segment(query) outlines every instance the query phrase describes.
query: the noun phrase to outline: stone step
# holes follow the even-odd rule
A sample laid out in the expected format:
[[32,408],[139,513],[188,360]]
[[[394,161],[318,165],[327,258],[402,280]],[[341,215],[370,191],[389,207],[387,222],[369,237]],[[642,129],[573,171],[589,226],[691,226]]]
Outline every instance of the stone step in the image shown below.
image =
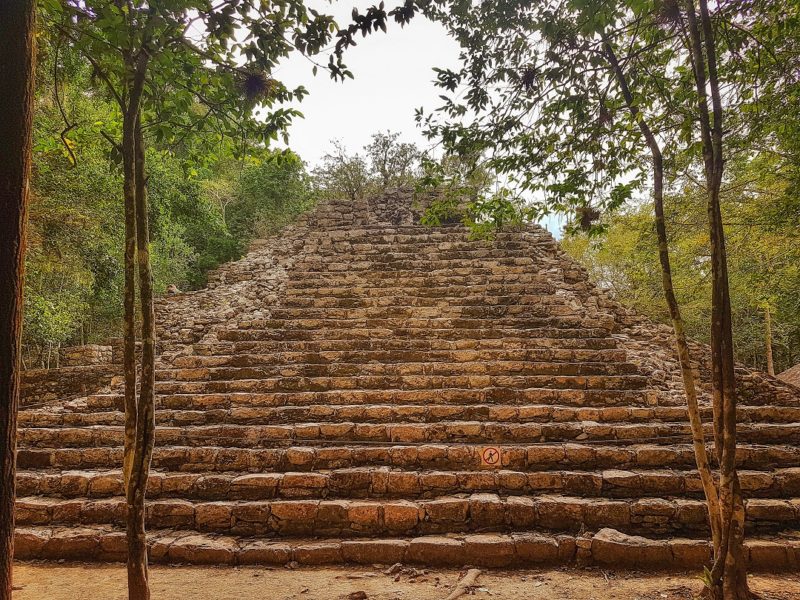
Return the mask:
[[556,286],[549,282],[532,283],[498,282],[471,282],[451,283],[445,286],[425,285],[406,286],[398,284],[389,288],[384,286],[348,285],[331,286],[319,281],[315,287],[309,280],[308,285],[301,287],[290,287],[288,283],[282,294],[283,302],[291,303],[295,298],[338,299],[355,299],[388,298],[394,301],[405,301],[410,305],[422,299],[451,299],[456,303],[466,298],[471,298],[478,294],[489,296],[527,295],[531,294],[548,295],[556,293]]
[[477,391],[489,388],[497,388],[509,391],[537,388],[576,390],[641,390],[647,388],[648,378],[640,375],[590,375],[586,376],[554,375],[480,375],[420,375],[313,377],[276,377],[260,379],[246,379],[190,382],[186,381],[157,381],[155,385],[157,394],[182,394],[248,392],[313,392],[334,391],[343,393],[349,390],[360,391],[469,389]]
[[340,319],[273,319],[262,321],[260,329],[255,327],[223,330],[237,332],[239,337],[233,339],[260,339],[259,335],[272,335],[273,330],[282,330],[288,333],[309,330],[319,330],[323,333],[333,329],[340,335],[344,333],[354,334],[355,338],[362,337],[365,330],[387,331],[406,330],[448,330],[454,333],[459,333],[463,330],[482,330],[491,328],[500,331],[511,330],[515,331],[524,330],[575,329],[583,326],[590,327],[598,325],[598,319],[581,314],[574,314],[563,316],[541,317],[499,317],[495,319],[484,319],[455,317],[451,318],[380,318]]
[[[393,280],[393,285],[388,286],[376,281],[373,285],[361,278],[359,285],[354,285],[350,292],[350,297],[368,297],[372,294],[352,293],[357,292],[382,290],[384,296],[399,299],[431,296],[426,288],[431,288],[438,293],[452,290],[457,297],[468,298],[483,294],[487,296],[530,295],[574,294],[578,293],[588,296],[592,286],[582,277],[566,277],[557,269],[550,269],[544,274],[529,270],[523,273],[514,273],[504,278],[502,273],[484,273],[474,278],[470,275],[445,273],[438,277],[431,277],[425,269],[398,275]],[[347,276],[346,272],[334,272],[327,274],[312,272],[305,272],[292,268],[290,277],[285,281],[285,291],[291,291],[290,296],[303,293],[314,296],[324,295],[326,290],[346,291],[343,280]],[[316,282],[317,287],[310,285]]]
[[544,348],[536,349],[511,348],[498,350],[417,350],[413,349],[393,350],[341,351],[249,353],[243,352],[232,352],[226,355],[215,352],[211,355],[186,355],[175,358],[171,364],[177,368],[222,367],[258,367],[273,365],[379,364],[383,365],[425,363],[440,364],[513,361],[531,364],[542,363],[560,364],[581,363],[621,363],[626,361],[626,352],[621,349],[554,349]]
[[[234,424],[186,426],[181,427],[159,426],[156,431],[156,444],[163,446],[206,446],[212,444],[221,447],[268,448],[280,443],[329,442],[349,443],[372,442],[421,443],[525,444],[541,442],[645,442],[667,437],[674,441],[687,441],[692,438],[688,423],[597,423],[593,421],[553,423],[527,423],[472,421],[442,421],[437,423],[393,422],[389,423],[320,422],[265,425],[238,425]],[[77,448],[115,446],[123,444],[123,427],[116,425],[94,425],[79,427],[21,427],[18,432],[18,444],[24,448],[72,447]],[[800,443],[800,429],[794,424],[757,424],[739,424],[736,439],[749,443]],[[706,423],[706,438],[711,439],[713,435],[713,424]]]
[[504,338],[495,336],[490,338],[445,339],[402,337],[376,339],[363,338],[355,339],[313,339],[282,341],[278,340],[229,342],[225,341],[194,343],[191,351],[197,355],[209,356],[214,355],[237,355],[247,353],[263,354],[269,352],[281,353],[286,352],[316,353],[325,352],[377,352],[392,353],[448,351],[479,351],[492,350],[512,352],[516,351],[597,350],[616,349],[617,341],[611,337],[560,338],[546,337],[514,337]]
[[580,283],[567,283],[555,272],[551,280],[537,271],[535,266],[493,266],[485,264],[465,262],[452,264],[441,263],[427,267],[427,261],[421,261],[416,265],[388,265],[375,264],[368,268],[351,270],[349,262],[335,263],[326,263],[304,269],[296,264],[290,271],[291,276],[286,285],[295,289],[312,288],[314,284],[324,287],[341,287],[347,285],[384,288],[391,290],[406,288],[430,287],[446,289],[447,285],[467,285],[468,281],[472,281],[477,285],[486,285],[500,282],[501,278],[506,283],[522,283],[530,285],[529,293],[554,282],[561,282],[563,288],[573,292],[581,287]]
[[382,248],[385,252],[363,252],[344,248],[338,252],[326,252],[313,257],[308,255],[293,262],[291,267],[301,273],[326,272],[336,275],[346,275],[368,271],[395,271],[424,272],[427,265],[429,272],[446,274],[448,269],[455,271],[467,269],[473,267],[478,271],[485,271],[490,273],[513,272],[526,272],[538,275],[555,271],[563,277],[563,272],[556,268],[553,260],[544,253],[517,250],[506,253],[476,248],[454,251],[426,248],[419,248],[419,254],[415,254],[413,245],[405,248],[406,252],[397,252],[392,249]]
[[[421,258],[459,262],[469,262],[503,260],[509,261],[518,260],[522,261],[541,260],[541,254],[523,243],[506,243],[501,246],[493,243],[456,242],[443,244],[434,243],[406,244],[398,245],[394,248],[381,248],[377,249],[368,243],[341,243],[337,249],[336,254],[350,254],[357,257],[360,262],[381,263],[391,263],[399,261],[417,261]],[[300,266],[324,264],[327,257],[319,256],[315,257],[305,257],[294,264]]]
[[320,249],[334,250],[338,253],[361,251],[365,247],[377,252],[379,248],[386,246],[391,251],[433,245],[437,245],[441,249],[461,247],[503,247],[507,244],[520,244],[530,249],[555,247],[555,243],[549,233],[541,231],[517,231],[506,233],[500,232],[491,240],[479,240],[471,238],[468,230],[462,225],[431,227],[419,225],[378,225],[371,223],[360,223],[355,226],[350,216],[340,222],[308,223],[312,230],[324,230],[324,238],[317,240]]
[[[446,297],[456,298],[483,292],[506,294],[553,294],[556,290],[556,285],[538,275],[528,273],[470,275],[460,275],[432,277],[423,272],[397,272],[394,278],[355,279],[334,278],[321,272],[317,275],[293,273],[293,277],[286,282],[285,292],[286,296],[299,295],[321,297],[343,293],[353,296],[370,295],[369,291],[386,296],[400,297],[411,296]],[[575,285],[567,291],[574,291],[581,286]]]
[[[156,424],[174,426],[228,424],[254,425],[320,422],[378,423],[382,422],[437,423],[444,421],[501,421],[520,424],[529,423],[542,423],[546,424],[590,421],[598,423],[649,424],[669,422],[687,423],[687,410],[679,406],[579,408],[565,406],[534,404],[522,406],[486,404],[466,405],[429,404],[417,405],[347,405],[327,404],[323,405],[267,407],[256,406],[224,409],[190,410],[160,408],[156,413]],[[47,409],[21,410],[18,417],[18,426],[27,428],[68,426],[75,427],[98,425],[122,425],[124,420],[122,395],[114,397],[114,405],[99,411],[92,409],[85,403],[55,410]],[[793,424],[800,420],[800,407],[737,406],[738,422],[755,424],[778,423]],[[703,407],[700,412],[704,421],[710,421],[712,413],[711,407]]]
[[[500,497],[494,493],[443,496],[428,500],[284,500],[193,502],[177,499],[149,500],[146,510],[147,527],[190,529],[211,533],[269,537],[308,536],[365,537],[392,535],[410,536],[453,533],[523,531],[578,532],[585,526],[594,529],[610,527],[629,534],[662,535],[698,534],[708,533],[706,505],[702,500],[649,498],[629,501],[556,495]],[[16,520],[19,525],[125,525],[126,503],[124,496],[100,500],[65,499],[38,496],[16,498]],[[799,525],[800,500],[755,499],[745,501],[747,533],[793,529]]]
[[[606,407],[650,407],[658,405],[662,402],[654,392],[637,390],[580,390],[537,388],[522,389],[486,388],[480,390],[470,389],[441,389],[434,392],[423,390],[347,390],[312,392],[266,393],[239,392],[227,393],[198,393],[160,394],[156,396],[156,405],[160,408],[187,410],[198,410],[270,407],[297,407],[313,405],[332,405],[343,404],[364,406],[386,404],[430,405],[437,404],[468,406],[484,404],[534,405],[541,404],[599,408]],[[79,410],[101,411],[106,410],[123,410],[124,404],[122,394],[94,394],[86,397],[85,403],[76,402],[69,404]]]
[[[405,469],[462,471],[481,468],[484,445],[456,443],[442,444],[366,444],[332,445],[307,443],[301,446],[262,448],[222,448],[217,446],[195,447],[173,446],[155,448],[153,460],[154,468],[192,472],[215,471],[305,471],[373,466],[387,466]],[[695,467],[695,461],[692,445],[683,443],[649,444],[589,444],[576,442],[505,445],[492,444],[500,453],[500,467],[519,470],[669,469],[683,469]],[[122,463],[122,447],[99,447],[95,448],[19,448],[18,465],[20,469],[84,469],[105,468]],[[737,450],[737,464],[741,469],[760,470],[795,467],[800,462],[800,448],[796,445],[755,445],[741,443]]]
[[357,248],[352,245],[342,246],[335,255],[327,256],[320,255],[303,257],[295,263],[296,266],[323,265],[329,262],[328,258],[349,254],[355,258],[351,263],[355,269],[368,268],[375,265],[405,263],[421,264],[422,261],[460,263],[473,263],[480,264],[485,261],[496,265],[533,265],[542,260],[541,256],[527,248],[522,244],[517,244],[513,247],[495,247],[491,244],[471,244],[467,243],[455,248],[443,248],[430,245],[409,245],[405,244],[394,249],[371,249],[367,247]]
[[487,257],[467,252],[463,256],[449,257],[435,252],[426,256],[396,255],[374,255],[370,257],[362,255],[353,255],[351,260],[346,260],[342,257],[300,261],[293,264],[292,269],[293,278],[300,279],[325,275],[336,278],[381,277],[391,278],[408,274],[423,273],[432,276],[457,276],[470,274],[477,277],[501,274],[531,274],[538,270],[538,260],[529,256]]
[[[578,535],[570,534],[520,533],[378,538],[372,539],[287,539],[278,541],[266,538],[247,539],[171,529],[148,531],[149,558],[152,563],[172,563],[238,565],[285,565],[291,563],[310,566],[326,564],[419,564],[429,567],[451,567],[476,566],[494,568],[542,565],[573,565],[650,570],[697,569],[699,564],[708,564],[711,559],[711,544],[704,538],[680,538],[666,539],[629,536],[610,528]],[[23,560],[75,560],[124,562],[127,555],[124,529],[105,526],[71,528],[41,527],[18,527],[15,538],[16,558]],[[745,541],[746,560],[751,571],[796,571],[800,563],[800,539],[763,536]]]
[[608,335],[608,330],[597,328],[576,328],[572,327],[554,328],[508,328],[438,329],[430,327],[400,327],[394,328],[380,327],[319,329],[315,328],[281,328],[258,330],[224,329],[217,332],[218,339],[225,341],[315,341],[341,340],[354,341],[361,340],[396,339],[477,340],[514,338],[519,339],[538,339],[542,338],[563,339],[601,338]]
[[[512,495],[556,493],[586,497],[635,498],[679,496],[703,499],[701,483],[695,470],[654,469],[581,471],[519,471],[511,470],[433,471],[395,470],[388,467],[359,467],[317,472],[289,472],[251,473],[245,472],[199,473],[174,471],[152,471],[147,488],[147,499],[180,498],[191,500],[265,500],[270,499],[381,498],[404,499],[430,498],[437,495],[482,492]],[[121,471],[104,469],[55,471],[19,470],[17,476],[18,496],[49,496],[65,498],[104,498],[124,495]],[[745,498],[789,498],[800,496],[800,468],[792,467],[773,471],[739,471],[740,480]]]
[[500,376],[509,375],[532,376],[536,375],[587,376],[607,375],[614,376],[639,374],[638,367],[632,363],[616,362],[541,362],[507,360],[448,362],[434,361],[409,362],[401,361],[388,363],[372,362],[354,363],[342,362],[305,364],[288,362],[271,365],[203,367],[158,369],[157,380],[170,381],[232,381],[246,379],[266,379],[280,377],[334,378],[363,376],[368,377],[383,376],[387,377],[421,375],[427,376],[492,375]]
[[[277,307],[271,310],[270,320],[287,321],[315,319],[340,320],[382,319],[388,322],[395,319],[414,318],[436,319],[440,318],[481,319],[493,324],[500,317],[515,317],[528,320],[551,316],[574,315],[576,311],[581,311],[583,307],[558,297],[549,297],[548,301],[541,298],[529,305],[518,301],[513,304],[498,304],[433,306],[398,306],[297,308],[291,307]],[[263,321],[240,321],[240,328],[259,328]]]
[[367,297],[303,296],[295,296],[283,299],[280,306],[287,309],[306,310],[345,309],[421,309],[436,308],[445,311],[478,306],[498,307],[503,306],[535,306],[541,304],[563,304],[565,300],[560,298],[554,301],[553,295],[521,293],[522,294],[484,295],[473,294],[455,299],[438,298],[426,296],[398,296],[388,295]]

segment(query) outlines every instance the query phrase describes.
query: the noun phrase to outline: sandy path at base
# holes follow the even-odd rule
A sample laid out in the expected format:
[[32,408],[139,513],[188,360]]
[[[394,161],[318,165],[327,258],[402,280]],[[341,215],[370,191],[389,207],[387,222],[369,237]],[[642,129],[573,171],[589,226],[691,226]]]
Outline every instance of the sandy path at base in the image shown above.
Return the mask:
[[[412,574],[384,575],[379,568],[281,568],[183,567],[153,566],[151,570],[153,600],[345,600],[355,592],[364,592],[369,600],[443,600],[455,586],[460,574],[458,570],[432,570],[415,578]],[[484,571],[478,579],[474,594],[463,598],[495,600],[685,600],[700,589],[700,581],[691,574],[671,575],[653,575],[623,572],[605,572],[598,570],[554,569],[543,570]],[[125,569],[119,565],[21,563],[16,566],[14,600],[126,600]],[[767,600],[800,600],[800,574],[751,577],[752,587]]]

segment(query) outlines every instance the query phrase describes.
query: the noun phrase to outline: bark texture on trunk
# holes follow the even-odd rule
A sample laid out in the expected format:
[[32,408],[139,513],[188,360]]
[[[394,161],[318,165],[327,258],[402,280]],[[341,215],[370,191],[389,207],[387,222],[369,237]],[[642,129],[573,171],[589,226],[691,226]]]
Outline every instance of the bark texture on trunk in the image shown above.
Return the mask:
[[[714,598],[729,600],[750,600],[753,596],[749,589],[744,548],[744,533],[745,511],[736,466],[737,428],[737,397],[732,328],[732,319],[724,229],[721,211],[720,194],[724,169],[723,138],[723,110],[717,66],[717,54],[712,21],[707,0],[699,0],[699,16],[694,0],[686,0],[686,13],[690,51],[696,86],[699,130],[702,144],[711,249],[712,282],[711,347],[712,369],[712,396],[714,416],[715,447],[720,470],[719,483],[722,528],[719,543],[715,545],[715,561],[711,571],[710,594]],[[711,104],[709,108],[709,89]]]
[[608,60],[633,120],[637,123],[651,153],[653,168],[653,190],[655,221],[661,270],[662,287],[672,322],[682,379],[686,398],[696,464],[706,498],[709,523],[715,548],[720,543],[721,531],[720,501],[707,451],[704,431],[698,405],[697,384],[682,316],[674,290],[663,202],[664,177],[663,158],[660,146],[648,123],[635,103],[626,75],[618,60],[611,43],[605,39],[605,48]]
[[127,490],[129,555],[128,559],[129,595],[130,600],[150,600],[148,580],[147,548],[145,524],[145,495],[154,445],[155,424],[154,395],[155,371],[155,321],[153,299],[152,272],[149,254],[149,234],[146,186],[144,141],[139,117],[134,127],[135,149],[135,181],[137,261],[142,318],[141,323],[142,355],[140,392],[137,404],[136,435]]
[[764,310],[765,340],[765,347],[766,359],[767,373],[772,376],[775,376],[773,352],[772,327],[771,322],[771,312],[769,306],[766,306]]
[[[135,56],[126,54],[125,60],[130,82],[123,97],[128,101],[123,106],[123,141],[122,145],[126,225],[125,320],[125,450],[123,463],[127,510],[126,529],[128,548],[127,570],[129,600],[150,600],[148,575],[145,518],[145,492],[149,471],[152,442],[149,453],[143,450],[147,437],[153,438],[152,426],[146,417],[147,409],[142,406],[142,399],[153,394],[153,329],[152,285],[144,280],[152,281],[149,259],[146,202],[144,195],[144,150],[140,124],[141,112],[140,108],[149,58],[147,52],[141,51]],[[143,351],[140,387],[144,392],[140,398],[136,397],[135,314],[135,274],[139,272],[139,294],[142,307],[142,333]]]
[[0,3],[0,119],[0,244],[0,600],[11,600],[14,526],[16,436],[20,377],[20,355],[26,219],[31,161],[32,110],[35,48],[34,27],[34,2],[30,0],[7,0]]
[[131,122],[132,117],[125,115],[123,125],[123,136],[121,150],[123,165],[123,187],[125,228],[124,257],[124,292],[123,355],[125,419],[124,434],[123,480],[126,486],[129,481],[135,441],[137,412],[136,389],[137,380],[136,365],[136,333],[135,329],[136,317],[135,265],[136,261],[136,210],[135,187],[135,125]]

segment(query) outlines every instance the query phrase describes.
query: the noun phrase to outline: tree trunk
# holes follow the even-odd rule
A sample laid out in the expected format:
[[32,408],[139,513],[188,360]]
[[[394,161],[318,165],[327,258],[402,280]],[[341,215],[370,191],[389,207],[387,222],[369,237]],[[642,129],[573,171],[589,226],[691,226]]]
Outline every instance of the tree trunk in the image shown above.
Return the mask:
[[149,252],[149,237],[145,166],[145,152],[140,119],[138,114],[134,125],[135,148],[135,180],[137,260],[142,319],[141,324],[142,352],[140,391],[137,408],[136,435],[130,477],[127,488],[129,554],[128,558],[129,596],[130,600],[149,600],[150,595],[148,580],[147,548],[145,524],[145,496],[154,445],[155,423],[155,398],[154,394],[155,374],[155,320],[153,298],[152,273]]
[[662,287],[672,322],[682,379],[687,402],[687,410],[692,436],[696,464],[706,499],[709,525],[711,530],[714,547],[719,545],[721,536],[720,501],[706,447],[705,436],[697,399],[697,386],[683,320],[674,290],[663,204],[663,184],[664,180],[663,157],[660,146],[647,121],[640,113],[628,84],[627,78],[617,58],[611,43],[604,39],[607,57],[632,118],[637,124],[651,152],[653,168],[653,187],[655,222],[662,279]]
[[128,115],[123,118],[123,131],[121,152],[123,163],[123,185],[125,232],[124,253],[124,303],[123,347],[124,395],[125,418],[124,431],[123,480],[126,486],[129,481],[136,433],[137,417],[136,385],[137,381],[136,366],[136,334],[135,330],[136,314],[135,272],[136,250],[136,211],[135,188],[135,127]]
[[[707,0],[699,0],[699,23],[694,0],[686,0],[686,7],[691,59],[696,83],[698,118],[703,152],[711,249],[712,281],[711,347],[712,369],[712,394],[716,453],[720,466],[719,486],[722,523],[720,543],[715,546],[715,561],[711,571],[710,594],[714,599],[735,600],[751,600],[752,594],[749,590],[744,550],[744,533],[745,511],[736,467],[737,401],[730,298],[724,230],[721,212],[720,195],[724,167],[723,146],[723,112],[717,68],[717,58],[713,28]],[[713,112],[709,111],[708,96],[710,88]]]
[[[123,468],[123,481],[126,486],[129,480],[133,457],[137,425],[136,378],[136,335],[135,331],[136,315],[135,288],[137,233],[136,198],[136,127],[149,57],[146,53],[140,53],[137,59],[129,53],[125,53],[124,59],[127,73],[131,80],[127,94],[120,95],[120,107],[123,117],[122,144],[120,148],[123,162],[123,188],[125,225],[123,357],[125,414]],[[127,105],[123,100],[127,95]]]
[[769,306],[765,306],[764,313],[765,337],[766,359],[767,373],[772,376],[775,376],[773,352],[772,330],[771,321],[771,312]]
[[0,119],[0,235],[0,355],[0,600],[10,600],[12,592],[12,569],[14,532],[16,437],[20,371],[26,217],[31,159],[32,110],[35,48],[34,27],[34,2],[30,0],[7,0],[0,3]]

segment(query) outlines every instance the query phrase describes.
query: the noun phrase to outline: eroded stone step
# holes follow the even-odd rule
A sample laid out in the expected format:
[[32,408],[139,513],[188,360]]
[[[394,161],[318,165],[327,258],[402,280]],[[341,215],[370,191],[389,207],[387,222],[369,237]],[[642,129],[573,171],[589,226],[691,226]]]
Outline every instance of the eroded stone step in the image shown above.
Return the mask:
[[[572,315],[583,310],[583,307],[574,302],[570,303],[568,298],[550,296],[546,299],[540,298],[529,304],[523,303],[518,300],[512,304],[504,304],[492,305],[488,303],[460,306],[456,305],[423,307],[417,306],[336,307],[310,308],[295,308],[277,307],[272,310],[270,318],[274,320],[319,319],[345,319],[349,320],[376,319],[426,318],[430,319],[443,318],[461,318],[484,319],[493,323],[500,317],[517,317],[523,319],[535,319],[549,316]],[[262,320],[239,321],[240,328],[257,328],[265,322]]]
[[[154,468],[191,472],[214,471],[306,471],[373,466],[386,466],[416,470],[473,470],[482,468],[481,454],[486,446],[473,444],[422,444],[410,445],[377,443],[360,445],[312,444],[301,446],[262,448],[180,447],[156,447],[153,459]],[[665,445],[651,444],[622,445],[573,443],[546,443],[531,445],[515,445],[493,444],[500,452],[500,467],[518,470],[574,470],[691,468],[696,465],[692,445],[667,441]],[[18,465],[20,469],[93,469],[122,464],[122,447],[99,447],[95,448],[19,448]],[[741,469],[760,470],[795,467],[800,461],[800,448],[796,445],[753,445],[742,443],[737,449],[737,464]]]
[[[225,424],[246,425],[282,424],[325,421],[330,422],[375,423],[383,422],[438,423],[444,421],[502,421],[512,423],[564,423],[588,421],[600,423],[646,423],[671,422],[686,423],[688,418],[686,409],[677,406],[584,408],[548,405],[528,405],[522,406],[483,404],[461,406],[444,404],[402,405],[332,405],[262,407],[257,406],[225,409],[187,410],[165,408],[160,405],[156,413],[157,424],[173,426]],[[113,397],[113,405],[104,406],[102,410],[90,409],[88,404],[75,404],[67,408],[26,410],[19,411],[18,421],[19,427],[79,427],[97,425],[120,425],[124,423],[122,395]],[[738,406],[737,413],[740,423],[780,423],[793,424],[800,420],[800,407]],[[703,419],[709,421],[712,417],[711,407],[703,407],[700,412]]]
[[377,286],[361,285],[329,285],[324,281],[308,281],[303,285],[293,286],[287,285],[281,295],[288,301],[295,297],[332,298],[363,298],[386,297],[406,299],[425,298],[446,298],[458,301],[478,294],[495,295],[522,295],[527,294],[548,295],[556,293],[557,288],[552,282],[541,282],[537,283],[504,281],[465,281],[453,282],[443,285],[437,285],[431,281],[411,281],[412,285]]
[[[281,306],[287,309],[305,310],[312,309],[316,310],[335,309],[419,309],[436,308],[444,310],[456,310],[462,308],[478,306],[504,306],[550,304],[554,302],[553,296],[545,294],[527,294],[483,295],[473,294],[455,300],[414,295],[406,296],[382,296],[342,298],[334,297],[298,296],[283,299]],[[563,304],[563,298],[554,301]]]
[[[483,566],[497,568],[515,566],[557,564],[652,570],[695,569],[711,561],[711,545],[706,539],[686,538],[663,539],[628,536],[611,528],[579,535],[534,533],[480,534],[461,536],[424,536],[415,538],[337,539],[293,539],[289,540],[247,539],[181,530],[168,529],[148,532],[149,558],[155,563],[219,564],[224,565],[283,565],[293,562],[303,565],[346,564],[385,564],[406,563],[437,567]],[[115,561],[124,562],[127,552],[124,531],[118,528],[94,526],[75,528],[53,527],[19,527],[15,537],[16,556],[20,559]],[[745,550],[749,569],[753,571],[779,571],[796,570],[800,564],[800,540],[793,538],[760,537],[746,539]]]
[[[439,404],[469,406],[486,404],[527,405],[545,404],[578,407],[655,407],[661,402],[653,391],[629,390],[563,390],[546,388],[518,390],[498,388],[485,388],[478,390],[468,389],[416,390],[344,390],[319,392],[257,393],[248,392],[160,394],[156,396],[156,407],[179,410],[198,410],[271,407],[300,407],[314,405],[332,405],[343,404],[363,406],[385,404],[426,405]],[[85,403],[76,401],[67,406],[82,411],[124,410],[123,394],[94,394],[87,397]]]
[[155,385],[157,394],[183,394],[249,392],[335,392],[358,391],[471,389],[476,391],[494,388],[508,391],[534,389],[601,390],[644,390],[648,383],[647,377],[639,375],[615,376],[611,375],[579,376],[557,375],[459,375],[455,376],[437,375],[399,375],[395,376],[297,377],[276,377],[272,378],[190,382],[186,381],[157,381]]
[[296,296],[328,297],[326,296],[367,297],[374,295],[399,297],[412,296],[439,298],[460,298],[484,292],[491,294],[555,294],[559,289],[568,288],[568,292],[588,296],[589,294],[578,285],[568,286],[557,286],[552,282],[540,280],[530,274],[487,275],[477,278],[470,276],[460,276],[434,278],[423,274],[411,274],[395,279],[382,278],[351,280],[336,280],[322,274],[318,277],[306,277],[287,281],[283,294],[287,297]]
[[[523,285],[527,288],[521,291],[527,294],[546,295],[549,285],[555,285],[558,281],[546,281],[538,275],[532,275],[527,267],[499,270],[482,268],[450,268],[432,272],[421,267],[417,270],[375,270],[354,272],[332,272],[325,270],[300,272],[292,270],[290,280],[286,282],[286,289],[295,291],[304,290],[308,296],[316,296],[317,289],[323,292],[333,289],[381,289],[389,297],[403,297],[405,290],[414,295],[425,295],[432,291],[448,297],[455,291],[461,296],[471,281],[475,286],[510,285]],[[581,284],[568,284],[562,282],[561,288],[569,295],[562,300],[575,300],[583,296],[589,298]],[[556,300],[560,298],[553,293],[550,300]]]
[[[600,337],[604,331],[607,335],[614,322],[609,316],[604,322],[594,316],[571,316],[542,318],[454,319],[385,319],[381,318],[353,320],[347,319],[298,319],[291,321],[274,321],[261,323],[270,327],[262,329],[221,329],[217,335],[219,339],[236,342],[252,340],[331,339],[374,337],[401,337],[412,335],[415,331],[426,332],[422,337],[442,337],[449,340],[455,336],[467,339],[476,337],[483,338],[482,331],[494,331],[494,337],[507,333],[512,337],[525,337],[524,331],[530,332],[528,337]],[[609,326],[599,331],[588,329],[605,323]]]
[[339,282],[348,281],[373,281],[383,279],[403,279],[410,276],[456,277],[465,276],[473,276],[477,278],[488,278],[500,275],[512,276],[537,274],[536,260],[528,257],[490,259],[477,257],[464,259],[448,259],[435,254],[429,257],[415,258],[401,257],[385,260],[368,260],[361,256],[353,256],[350,261],[343,257],[331,257],[321,260],[296,263],[292,266],[291,272],[293,280],[322,279]]
[[184,367],[158,370],[156,379],[167,381],[229,381],[247,379],[267,379],[277,377],[316,377],[397,376],[423,375],[430,376],[489,375],[518,375],[593,376],[604,375],[615,376],[640,374],[638,367],[632,363],[618,362],[567,362],[496,360],[490,362],[482,361],[447,362],[437,361],[406,362],[402,361],[388,363],[372,362],[292,363],[281,363],[272,365],[195,367]]
[[[436,269],[427,269],[423,260],[417,268],[398,269],[387,266],[375,265],[372,269],[349,271],[349,262],[338,265],[342,270],[333,270],[334,264],[320,265],[318,269],[301,271],[295,268],[290,271],[291,276],[287,284],[287,289],[297,290],[306,289],[312,297],[316,288],[327,289],[351,286],[357,288],[380,288],[386,290],[388,296],[397,296],[397,290],[410,290],[424,288],[448,292],[450,286],[457,288],[467,286],[471,282],[479,286],[500,284],[523,284],[529,287],[524,292],[530,294],[540,293],[545,290],[547,285],[560,284],[560,288],[573,296],[588,296],[584,287],[584,282],[568,283],[561,278],[559,273],[552,273],[552,277],[548,279],[531,267],[492,267],[464,264]],[[550,299],[558,299],[554,294]]]
[[577,328],[572,327],[556,328],[514,328],[438,329],[430,327],[402,328],[375,327],[371,328],[347,328],[326,330],[306,329],[275,329],[255,330],[223,329],[217,332],[218,340],[235,342],[258,341],[270,342],[313,341],[320,343],[328,341],[341,340],[351,342],[384,340],[388,341],[401,339],[458,341],[465,345],[471,340],[529,340],[534,344],[543,339],[568,340],[608,338],[609,330],[591,327]]
[[[514,470],[430,471],[398,470],[387,467],[360,467],[316,472],[228,473],[205,473],[152,471],[148,482],[147,499],[178,498],[193,500],[256,500],[277,499],[374,498],[408,499],[427,498],[443,494],[484,492],[508,495],[524,495],[550,493],[606,498],[679,497],[703,498],[703,490],[695,470],[652,469],[627,471],[615,469],[595,471],[518,471]],[[18,496],[49,496],[65,498],[104,498],[124,495],[121,470],[112,470],[20,471],[17,476]],[[773,471],[738,471],[745,498],[788,498],[800,496],[800,468],[792,467]]]
[[[160,529],[169,527],[243,536],[304,536],[370,537],[388,535],[408,536],[473,532],[533,531],[578,532],[584,527],[595,529],[610,527],[628,534],[667,535],[708,533],[705,501],[686,499],[660,499],[616,500],[555,495],[501,497],[496,494],[481,493],[422,500],[286,500],[193,502],[177,499],[159,499],[148,501],[146,511],[147,527]],[[16,518],[18,525],[125,525],[126,503],[124,496],[101,500],[63,499],[38,496],[16,498]],[[745,501],[747,533],[797,528],[800,500],[752,499]]]
[[[369,423],[333,422],[263,425],[242,425],[228,424],[178,427],[162,426],[156,430],[156,443],[160,445],[201,446],[212,444],[222,447],[271,447],[277,442],[334,441],[345,443],[373,441],[407,443],[429,442],[506,443],[525,443],[545,441],[589,441],[646,440],[650,438],[672,437],[677,440],[688,439],[690,432],[689,426],[683,423],[641,424],[599,424],[592,422],[548,423],[512,423],[472,421],[445,421],[437,423]],[[123,427],[96,425],[83,427],[46,427],[20,428],[18,438],[20,447],[28,448],[117,446],[123,442]],[[761,442],[765,426],[757,425],[752,428],[739,427],[739,438],[744,441]],[[773,425],[769,430],[769,438],[785,436],[788,428]],[[793,441],[784,437],[785,442]]]
[[479,351],[494,350],[498,351],[575,350],[593,350],[616,349],[617,339],[605,335],[600,337],[523,337],[513,336],[505,338],[501,337],[454,339],[418,338],[405,337],[373,340],[368,338],[348,339],[314,339],[282,341],[278,340],[229,342],[206,342],[193,344],[192,352],[197,355],[235,355],[245,353],[288,352],[389,352],[393,353],[443,351]]
[[[352,246],[343,252],[352,252],[353,260],[348,262],[336,261],[336,254],[329,256],[307,256],[296,262],[294,266],[303,269],[315,266],[324,267],[333,262],[339,265],[346,265],[355,270],[362,270],[386,266],[391,267],[409,265],[413,269],[425,264],[430,264],[432,269],[442,268],[448,266],[466,266],[473,264],[480,266],[523,266],[530,267],[536,265],[538,256],[522,247],[516,249],[506,248],[495,248],[477,246],[464,246],[460,249],[405,247],[403,251],[388,250],[384,252],[376,251],[353,250]],[[338,268],[344,271],[344,266]]]
[[222,367],[257,367],[269,365],[371,364],[444,363],[505,362],[512,361],[530,363],[621,363],[626,361],[626,352],[621,349],[552,349],[546,348],[534,349],[512,348],[497,350],[418,350],[406,348],[395,350],[340,351],[249,353],[239,353],[177,356],[171,363],[177,368]]
[[[330,422],[263,425],[241,425],[231,424],[172,427],[164,426],[156,428],[156,444],[163,446],[199,446],[216,445],[220,447],[262,448],[271,447],[278,443],[298,443],[319,441],[347,443],[374,442],[417,443],[447,443],[504,444],[579,441],[583,442],[630,441],[646,442],[652,439],[669,438],[673,441],[688,441],[692,436],[688,423],[597,423],[592,421],[552,423],[530,423],[467,421],[442,421],[435,423],[374,423]],[[23,448],[80,447],[100,447],[122,445],[124,437],[123,427],[112,425],[19,428],[18,443]],[[739,424],[737,438],[746,443],[797,443],[800,439],[800,430],[795,424]],[[706,423],[707,440],[713,436],[713,424]]]
[[[417,260],[421,257],[458,262],[467,261],[519,260],[524,261],[541,259],[541,254],[524,243],[510,241],[504,244],[465,242],[423,243],[405,243],[392,248],[375,247],[370,243],[340,243],[331,256],[346,254],[356,255],[361,262],[380,263],[390,263],[400,261]],[[294,264],[313,265],[325,262],[325,256],[308,256]]]

